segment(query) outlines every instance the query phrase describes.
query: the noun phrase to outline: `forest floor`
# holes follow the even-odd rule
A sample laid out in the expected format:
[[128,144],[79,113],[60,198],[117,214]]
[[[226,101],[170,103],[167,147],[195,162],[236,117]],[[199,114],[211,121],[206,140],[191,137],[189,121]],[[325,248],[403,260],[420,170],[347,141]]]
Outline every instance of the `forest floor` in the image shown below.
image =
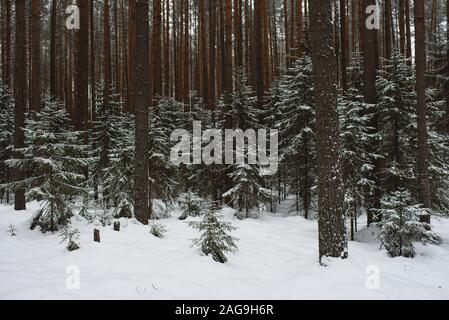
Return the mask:
[[[175,212],[172,217],[161,222],[169,229],[164,239],[157,239],[149,233],[149,227],[140,225],[136,222],[123,220],[121,232],[114,232],[111,227],[101,227],[101,243],[92,242],[94,226],[79,217],[73,218],[73,226],[81,231],[81,250],[68,252],[57,234],[41,234],[39,230],[31,231],[28,227],[39,205],[31,203],[27,212],[14,212],[10,206],[0,206],[0,299],[449,299],[449,218],[433,218],[434,228],[443,237],[444,243],[438,247],[417,245],[417,255],[415,259],[389,258],[386,252],[379,249],[379,244],[373,241],[349,243],[349,258],[345,260],[329,260],[325,268],[318,264],[317,222],[306,220],[299,216],[264,214],[260,218],[241,221],[233,217],[232,210],[225,208],[225,216],[239,229],[234,233],[239,239],[239,253],[229,255],[229,262],[222,265],[201,254],[198,248],[191,247],[191,239],[197,237],[197,231],[178,219],[179,213]],[[74,278],[79,269],[79,289],[68,286]],[[7,232],[11,223],[17,230],[17,236],[11,237]]]

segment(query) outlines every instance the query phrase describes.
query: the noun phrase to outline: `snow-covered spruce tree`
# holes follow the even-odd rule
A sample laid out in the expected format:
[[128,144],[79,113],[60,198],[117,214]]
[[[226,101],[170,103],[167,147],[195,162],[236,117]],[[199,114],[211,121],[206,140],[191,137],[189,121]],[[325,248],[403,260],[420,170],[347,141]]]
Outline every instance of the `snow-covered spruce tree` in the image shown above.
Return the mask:
[[423,244],[439,244],[441,240],[438,235],[433,232],[428,230],[424,224],[420,222],[420,215],[424,209],[417,205],[411,205],[414,201],[409,191],[403,189],[397,191],[391,192],[383,197],[382,202],[382,208],[378,210],[383,218],[382,222],[377,223],[380,229],[379,239],[391,257],[397,257],[401,256],[411,258],[415,256],[415,251],[414,242],[420,242]]
[[102,188],[107,191],[104,195],[105,200],[113,205],[113,214],[115,218],[125,217],[126,218],[132,218],[133,214],[134,159],[134,123],[133,115],[125,114],[114,115],[116,128],[119,133],[119,138],[114,147],[109,149],[109,153],[108,158],[109,162],[109,166],[103,169],[102,180]]
[[68,226],[66,226],[61,230],[60,235],[61,240],[60,244],[65,243],[68,251],[74,251],[79,249],[80,247],[80,233],[78,229],[72,229]]
[[226,263],[228,259],[226,255],[228,253],[236,252],[238,249],[236,243],[238,239],[229,234],[238,228],[233,227],[231,223],[223,221],[223,217],[221,213],[221,209],[217,202],[213,202],[211,207],[203,216],[202,221],[193,221],[188,224],[192,227],[198,229],[201,234],[199,238],[193,240],[193,246],[199,246],[204,254],[207,256],[211,255],[215,261],[222,263]]
[[371,178],[373,175],[374,161],[379,157],[370,151],[370,146],[375,144],[378,136],[372,133],[370,125],[372,118],[374,114],[370,113],[370,106],[364,102],[363,85],[363,62],[359,53],[355,53],[353,57],[351,65],[349,69],[351,78],[347,92],[339,96],[339,106],[341,137],[341,157],[343,173],[343,181],[345,189],[345,213],[351,221],[351,239],[354,239],[359,211],[364,205],[366,194],[371,194],[374,190],[375,185]]
[[14,186],[18,185],[27,189],[28,199],[42,201],[43,207],[35,222],[40,226],[43,232],[53,232],[68,224],[72,215],[72,209],[68,200],[69,196],[85,195],[86,189],[80,186],[85,179],[82,169],[86,166],[87,146],[82,144],[81,133],[73,131],[67,114],[63,106],[46,98],[43,108],[40,113],[34,114],[28,121],[24,130],[25,134],[27,147],[15,151],[23,155],[24,159],[12,159],[6,162],[12,168],[16,168],[28,174],[25,180],[12,183]]
[[449,215],[449,140],[448,135],[440,130],[441,124],[441,105],[445,105],[445,101],[439,101],[438,96],[434,89],[428,89],[427,95],[429,100],[428,102],[429,112],[428,111],[429,119],[429,135],[428,139],[429,149],[429,171],[432,194],[432,209],[436,212],[443,215]]
[[414,70],[408,63],[401,53],[395,50],[392,55],[391,59],[384,61],[385,68],[381,71],[376,83],[378,95],[378,121],[382,124],[379,133],[380,147],[380,153],[383,157],[383,166],[385,171],[382,176],[384,180],[382,184],[386,188],[385,192],[393,192],[400,188],[405,188],[411,191],[413,196],[418,191],[411,188],[417,185],[415,173],[416,151],[416,94],[414,89],[415,81]]
[[[270,200],[271,191],[264,187],[264,180],[261,174],[261,166],[257,163],[257,159],[256,149],[252,146],[246,145],[243,151],[244,155],[243,159],[237,159],[237,154],[233,155],[235,160],[244,160],[243,163],[237,163],[229,167],[227,172],[228,176],[231,180],[231,184],[228,190],[223,194],[223,198],[228,202],[237,204],[240,218],[243,215],[247,218],[251,210],[255,209],[259,211],[261,205]],[[245,75],[240,71],[235,71],[235,82],[236,88],[231,97],[231,104],[229,110],[226,114],[234,129],[239,129],[244,132],[251,129],[255,131],[259,128],[259,124],[258,120],[259,114],[255,107],[255,99],[250,88],[245,84],[247,83]],[[256,163],[250,163],[249,158],[254,158]],[[223,116],[222,123],[226,121]]]
[[170,138],[171,133],[176,127],[179,120],[178,115],[182,110],[180,108],[181,104],[178,103],[171,98],[161,98],[156,106],[152,109],[149,127],[149,141],[150,151],[149,155],[150,167],[149,173],[150,183],[150,215],[151,219],[155,219],[159,218],[157,208],[154,208],[154,199],[160,199],[166,204],[171,204],[175,198],[176,176],[176,168],[170,160],[171,145]]
[[[124,144],[122,140],[126,140],[128,136],[127,128],[123,125],[123,119],[121,115],[123,107],[121,102],[112,93],[109,99],[109,105],[105,107],[103,99],[103,84],[99,82],[98,87],[95,112],[90,135],[90,142],[92,147],[90,161],[90,181],[93,186],[95,194],[95,200],[98,200],[100,195],[102,196],[101,200],[104,207],[107,208],[111,205],[109,195],[109,191],[104,182],[106,178],[105,175],[109,172],[110,162],[110,153],[114,150],[118,150],[122,148]],[[114,93],[114,90],[109,91]]]
[[182,216],[181,214],[180,220],[184,220],[188,218],[189,217],[195,217],[200,215],[202,210],[202,199],[195,193],[190,190],[180,195],[179,198],[180,209],[182,210]]
[[[0,80],[0,185],[10,182],[12,173],[9,168],[5,163],[5,161],[11,158],[14,133],[14,102],[10,93],[6,85],[4,85]],[[0,202],[5,200],[5,203],[9,203],[9,197],[10,193],[9,188],[5,185],[4,189],[0,187]]]
[[[198,193],[198,195],[206,199],[212,199],[212,201],[222,200],[222,195],[225,190],[225,186],[227,178],[225,170],[226,166],[221,164],[221,163],[204,164],[206,163],[196,164],[188,166],[189,171],[188,184],[190,188]],[[216,129],[220,130],[224,129],[222,120],[222,113],[220,107],[216,110],[212,111],[205,109],[207,108],[201,99],[196,99],[188,118],[185,129],[193,135],[193,121],[201,121],[202,127],[203,130],[212,129]],[[192,140],[191,152],[195,152],[198,147]],[[212,141],[207,141],[203,140],[201,146],[203,148],[201,151]],[[211,150],[211,156],[214,156]]]
[[288,183],[291,189],[296,194],[296,211],[299,211],[301,198],[304,211],[307,219],[310,206],[311,198],[311,189],[314,180],[313,167],[315,155],[315,140],[314,129],[315,123],[314,94],[312,64],[310,56],[306,56],[295,61],[292,66],[287,71],[280,83],[280,96],[276,106],[282,116],[276,122],[276,127],[280,133],[280,153],[281,167],[285,169],[285,174],[289,179]]

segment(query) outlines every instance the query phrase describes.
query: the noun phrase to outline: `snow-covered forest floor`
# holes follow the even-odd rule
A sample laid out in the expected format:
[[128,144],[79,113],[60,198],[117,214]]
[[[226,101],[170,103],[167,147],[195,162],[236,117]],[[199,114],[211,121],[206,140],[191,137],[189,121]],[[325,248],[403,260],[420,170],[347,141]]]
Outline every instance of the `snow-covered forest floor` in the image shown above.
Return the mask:
[[[378,242],[349,242],[350,259],[329,261],[327,267],[320,267],[317,261],[318,256],[317,223],[298,216],[264,214],[260,218],[241,221],[234,218],[231,209],[225,209],[225,217],[239,228],[234,234],[240,239],[238,253],[229,255],[229,262],[223,265],[201,255],[199,248],[191,248],[191,240],[199,234],[185,222],[178,220],[179,213],[174,212],[172,218],[161,221],[169,229],[164,239],[159,239],[150,234],[149,227],[140,225],[132,221],[122,220],[122,231],[114,232],[111,227],[95,227],[77,216],[72,219],[73,227],[81,231],[81,249],[69,253],[57,234],[43,234],[38,230],[31,231],[29,227],[34,213],[38,207],[37,203],[31,203],[27,212],[16,213],[10,206],[0,206],[0,299],[449,299],[449,219],[433,218],[434,228],[442,236],[444,243],[440,246],[424,246],[417,244],[417,255],[415,259],[390,258],[385,251],[380,251]],[[69,290],[65,284],[79,267],[80,289]],[[101,230],[101,243],[92,242],[94,227]],[[17,230],[17,237],[11,237],[7,232],[11,223]],[[379,289],[375,288],[377,270]]]

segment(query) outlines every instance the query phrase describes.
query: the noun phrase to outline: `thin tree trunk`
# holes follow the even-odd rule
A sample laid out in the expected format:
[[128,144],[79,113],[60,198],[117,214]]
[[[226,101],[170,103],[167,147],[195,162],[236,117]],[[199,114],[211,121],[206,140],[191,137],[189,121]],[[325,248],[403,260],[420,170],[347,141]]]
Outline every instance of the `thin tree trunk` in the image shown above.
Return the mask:
[[32,59],[31,68],[31,85],[30,110],[38,112],[40,111],[41,103],[41,92],[40,69],[41,64],[40,49],[40,35],[41,31],[40,14],[41,4],[40,0],[31,1],[31,43],[31,61]]
[[[89,56],[89,5],[87,1],[83,0],[78,0],[78,5],[80,12],[80,28],[76,33],[77,44],[76,45],[76,58],[77,62],[76,67],[75,99],[75,112],[76,116],[75,129],[78,131],[86,131],[87,129],[89,96],[88,90],[89,78],[88,66]],[[87,142],[87,135],[85,135],[85,142]]]
[[104,21],[103,30],[104,48],[103,46],[104,52],[104,59],[103,64],[104,71],[103,69],[104,74],[103,103],[103,111],[110,110],[110,102],[111,76],[111,55],[110,32],[110,11],[109,0],[104,0]]
[[[420,202],[425,206],[423,207],[431,209],[431,202],[429,176],[429,156],[428,143],[427,120],[426,89],[426,80],[425,76],[426,68],[426,52],[425,43],[426,39],[425,34],[425,17],[424,0],[414,0],[415,14],[415,21],[416,43],[415,47],[416,67],[416,81],[417,103],[417,122],[418,144],[418,174],[419,194]],[[421,218],[422,222],[430,223],[430,215],[422,215]]]
[[152,35],[151,58],[151,64],[150,66],[152,78],[152,101],[158,97],[162,95],[162,68],[161,31],[161,0],[153,0],[153,24]]
[[129,16],[128,23],[129,27],[128,34],[128,39],[129,43],[128,50],[128,112],[135,112],[135,88],[134,86],[136,82],[135,66],[136,52],[136,25],[135,21],[136,17],[136,0],[129,0]]
[[56,31],[57,25],[56,27],[57,11],[57,0],[52,0],[51,8],[50,27],[50,95],[53,99],[58,96],[57,91],[57,83],[56,62]]
[[217,14],[216,7],[216,0],[208,0],[209,6],[209,90],[208,88],[209,94],[209,109],[212,110],[215,108],[216,100],[216,79],[217,75],[216,70],[216,12]]

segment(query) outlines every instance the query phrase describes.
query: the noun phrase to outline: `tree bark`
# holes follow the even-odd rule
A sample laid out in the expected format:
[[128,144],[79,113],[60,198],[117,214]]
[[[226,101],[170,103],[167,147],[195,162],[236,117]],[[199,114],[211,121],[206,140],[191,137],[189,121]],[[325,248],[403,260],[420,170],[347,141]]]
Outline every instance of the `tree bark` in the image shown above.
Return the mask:
[[34,111],[39,112],[41,107],[41,92],[40,69],[41,64],[40,55],[40,39],[41,27],[40,18],[41,0],[35,0],[31,2],[31,36],[32,40],[31,47],[31,89],[30,106],[30,110]]
[[135,89],[135,100],[136,98],[135,109],[136,134],[135,143],[135,164],[134,207],[136,219],[144,225],[148,225],[149,215],[149,161],[148,157],[149,151],[148,139],[149,129],[149,117],[150,95],[148,90],[149,86],[149,60],[147,54],[149,51],[149,41],[148,36],[149,32],[148,15],[148,0],[130,0],[135,3],[136,12],[135,19],[135,35],[136,51],[135,60],[131,60],[136,76],[136,82],[133,86]]
[[323,257],[339,257],[344,258],[348,257],[343,210],[343,196],[340,157],[339,134],[339,119],[337,109],[337,93],[338,77],[335,64],[336,60],[335,51],[333,47],[332,2],[325,0],[315,0],[310,2],[311,46],[313,65],[314,83],[317,124],[316,128],[317,132],[318,194],[319,234],[319,255],[321,263]]
[[[25,0],[16,0],[16,15],[15,19],[16,23],[16,39],[15,62],[14,90],[15,104],[15,113],[14,120],[15,124],[14,141],[14,149],[19,149],[25,147],[25,139],[23,129],[22,129],[25,125],[26,99],[26,51],[25,53],[26,40]],[[17,188],[15,191],[15,211],[26,210],[25,190],[22,188]],[[14,169],[14,177],[15,181],[22,181],[24,178],[24,173],[18,169]],[[23,156],[19,153],[15,153],[15,157],[20,159]]]
[[57,91],[57,85],[56,54],[57,54],[56,49],[56,32],[57,24],[56,26],[57,12],[57,0],[52,0],[51,8],[50,27],[50,96],[53,100],[58,96]]
[[151,66],[150,64],[152,79],[152,101],[158,97],[158,96],[162,96],[162,66],[161,55],[162,57],[161,48],[161,0],[153,0],[153,18],[152,31],[151,62]]
[[[426,79],[425,75],[426,69],[426,54],[425,17],[424,0],[414,0],[415,20],[416,43],[415,47],[416,67],[416,82],[417,104],[417,123],[418,145],[418,174],[419,194],[420,202],[425,206],[423,207],[431,209],[431,202],[429,176],[429,157],[428,142],[427,119],[426,90]],[[430,224],[430,215],[422,215],[421,220]]]
[[77,44],[76,51],[76,58],[77,62],[76,67],[75,98],[75,118],[76,116],[75,129],[78,131],[87,131],[88,111],[88,107],[89,101],[88,92],[89,74],[88,70],[89,52],[89,5],[87,1],[83,0],[78,0],[78,5],[80,12],[80,28],[76,33]]

